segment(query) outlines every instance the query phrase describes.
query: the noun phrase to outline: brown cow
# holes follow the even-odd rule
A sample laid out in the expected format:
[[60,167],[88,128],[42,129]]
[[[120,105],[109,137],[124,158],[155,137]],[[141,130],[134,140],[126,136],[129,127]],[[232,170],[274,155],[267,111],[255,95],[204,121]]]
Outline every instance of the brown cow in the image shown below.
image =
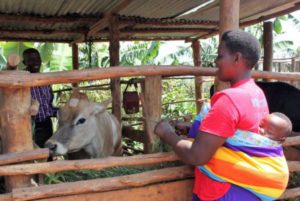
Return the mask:
[[[87,154],[89,158],[93,158],[106,157],[112,155],[119,155],[121,152],[121,128],[120,124],[114,116],[106,111],[107,106],[111,101],[110,99],[101,103],[97,103],[91,102],[85,94],[77,92],[74,92],[71,97],[68,103],[60,108],[58,114],[58,129],[52,137],[46,142],[45,146],[49,148],[53,155],[63,155],[74,152],[83,151]],[[75,157],[71,158],[76,160],[76,156]]]

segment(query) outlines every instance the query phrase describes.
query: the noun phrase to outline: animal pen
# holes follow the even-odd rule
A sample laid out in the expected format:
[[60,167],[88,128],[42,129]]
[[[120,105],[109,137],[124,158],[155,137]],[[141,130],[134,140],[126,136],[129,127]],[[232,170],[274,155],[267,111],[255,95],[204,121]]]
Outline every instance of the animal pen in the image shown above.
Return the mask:
[[[300,0],[267,0],[262,4],[260,0],[218,0],[214,1],[170,0],[163,1],[157,0],[129,0],[83,1],[42,1],[34,0],[30,1],[4,0],[0,4],[0,40],[12,41],[63,42],[72,44],[73,53],[73,63],[74,71],[31,74],[19,71],[0,73],[1,101],[1,135],[4,154],[0,155],[0,176],[6,176],[7,193],[0,195],[1,201],[42,200],[46,201],[75,200],[178,200],[182,201],[191,199],[193,180],[193,169],[188,166],[171,167],[125,176],[32,187],[29,180],[33,175],[52,173],[68,170],[81,170],[88,169],[99,170],[111,167],[126,166],[149,165],[180,160],[172,153],[155,153],[125,157],[110,157],[102,159],[93,159],[70,161],[59,161],[35,163],[29,161],[48,158],[49,154],[48,149],[41,149],[33,150],[31,131],[31,120],[29,112],[30,102],[30,87],[63,83],[75,83],[92,80],[111,79],[111,86],[113,101],[112,108],[116,118],[121,119],[121,101],[120,78],[141,76],[145,77],[143,93],[147,112],[145,116],[145,142],[147,152],[151,152],[152,146],[156,140],[153,134],[154,121],[159,121],[161,114],[161,82],[162,76],[169,76],[190,75],[195,76],[196,99],[201,99],[201,85],[203,76],[215,76],[217,69],[201,67],[199,39],[204,38],[233,29],[250,25],[299,10],[300,6]],[[134,40],[184,40],[192,43],[194,62],[195,66],[145,66],[131,67],[119,66],[119,51],[120,41],[131,41]],[[84,70],[79,70],[77,43],[86,41],[110,41],[110,60],[111,68],[103,68]],[[300,73],[287,73],[271,72],[272,50],[272,45],[265,45],[264,71],[253,71],[252,78],[257,78],[292,81],[300,81]],[[282,195],[282,199],[300,196],[300,188],[289,189]],[[286,140],[284,146],[300,145],[300,137],[291,137]],[[300,161],[288,161],[290,172],[300,171]],[[218,89],[224,88],[225,84],[216,80]],[[266,27],[266,34],[270,34],[271,30]],[[198,112],[201,106],[198,102],[197,106]],[[264,43],[271,43],[268,39]]]

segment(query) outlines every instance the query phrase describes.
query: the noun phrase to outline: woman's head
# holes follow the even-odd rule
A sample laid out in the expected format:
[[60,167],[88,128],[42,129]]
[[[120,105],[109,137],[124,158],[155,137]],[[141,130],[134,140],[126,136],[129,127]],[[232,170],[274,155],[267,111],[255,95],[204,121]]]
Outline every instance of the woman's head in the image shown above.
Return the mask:
[[218,72],[218,76],[220,80],[225,81],[231,81],[236,79],[242,76],[253,68],[258,61],[260,56],[260,46],[258,40],[252,35],[248,33],[241,30],[235,30],[231,31],[228,31],[223,34],[221,40],[218,50],[218,56],[215,62],[218,68],[219,68]]

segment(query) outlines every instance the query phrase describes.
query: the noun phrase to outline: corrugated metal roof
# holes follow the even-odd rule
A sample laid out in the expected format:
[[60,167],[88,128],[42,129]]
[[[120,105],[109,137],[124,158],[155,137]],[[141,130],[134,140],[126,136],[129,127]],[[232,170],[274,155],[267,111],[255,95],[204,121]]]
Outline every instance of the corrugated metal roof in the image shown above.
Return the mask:
[[[5,40],[21,40],[60,41],[71,42],[79,38],[89,31],[94,24],[103,17],[104,14],[109,12],[124,0],[38,0],[0,0],[0,39]],[[197,7],[209,1],[207,0],[126,0],[130,3],[118,13],[120,20],[121,39],[127,40],[134,39],[187,39],[193,36],[201,36],[216,31],[219,18],[219,0],[211,1],[211,3],[190,13],[185,13]],[[259,19],[264,16],[293,7],[298,3],[297,8],[300,8],[300,0],[259,0],[241,0],[240,13],[241,22],[245,22],[250,20]],[[86,39],[99,40],[106,40],[109,36],[107,27],[103,27],[102,31],[90,36]],[[205,32],[202,31],[197,34],[193,33],[193,29],[203,30],[204,28],[209,29]],[[164,30],[154,33],[158,29]],[[165,32],[166,28],[170,33]],[[138,33],[133,33],[138,30]]]

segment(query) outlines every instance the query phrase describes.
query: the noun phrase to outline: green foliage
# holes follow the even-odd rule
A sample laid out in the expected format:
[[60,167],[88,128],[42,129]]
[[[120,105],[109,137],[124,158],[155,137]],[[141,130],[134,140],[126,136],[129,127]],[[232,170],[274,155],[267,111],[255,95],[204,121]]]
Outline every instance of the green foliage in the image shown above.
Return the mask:
[[282,26],[281,22],[282,18],[276,18],[274,22],[273,23],[273,27],[274,31],[278,34],[282,33]]
[[158,56],[160,47],[160,42],[158,41],[155,41],[151,42],[134,42],[133,44],[129,44],[123,48],[121,48],[120,55],[120,61],[121,65],[131,66],[134,65],[148,65],[155,64],[155,58]]
[[52,58],[53,53],[54,49],[54,47],[55,47],[53,43],[40,43],[39,45],[38,43],[37,49],[39,50],[41,57],[42,61],[44,64],[48,64],[49,65]]
[[48,184],[55,184],[59,183],[77,181],[82,180],[86,180],[98,178],[103,178],[120,176],[141,173],[147,171],[159,169],[166,167],[170,167],[177,166],[181,163],[177,162],[172,162],[170,163],[166,163],[155,165],[144,167],[140,166],[136,167],[117,167],[109,168],[102,170],[90,170],[70,171],[66,171],[53,174],[47,174],[45,178],[45,183]]
[[219,42],[217,37],[213,37],[211,38],[206,40],[202,42],[201,43],[201,54],[202,66],[205,67],[214,67],[214,61],[217,55],[217,51],[218,45]]

